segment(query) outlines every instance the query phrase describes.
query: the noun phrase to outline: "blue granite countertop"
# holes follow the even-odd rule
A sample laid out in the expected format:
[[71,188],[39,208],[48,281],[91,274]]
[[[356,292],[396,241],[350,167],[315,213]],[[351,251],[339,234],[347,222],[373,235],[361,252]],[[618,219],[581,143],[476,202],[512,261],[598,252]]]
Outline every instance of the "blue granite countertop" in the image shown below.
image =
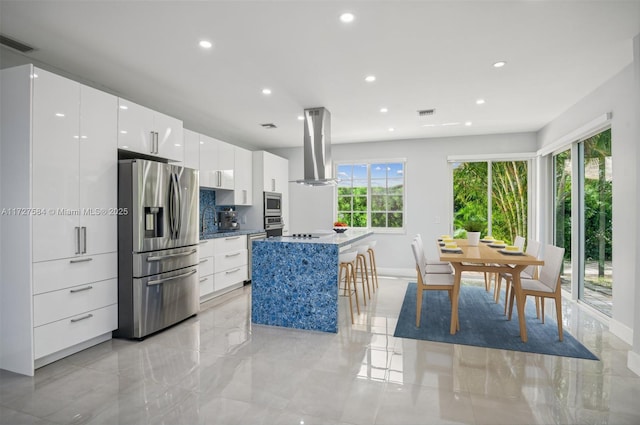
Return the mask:
[[225,231],[219,231],[203,233],[200,234],[200,240],[205,240],[232,236],[239,235],[247,235],[259,233],[265,233],[264,229],[239,229],[241,230]]
[[272,243],[276,242],[285,243],[322,244],[338,245],[340,247],[351,244],[356,241],[368,237],[374,233],[370,229],[352,228],[341,234],[333,232],[322,235],[318,238],[296,238],[288,236],[276,237],[271,237],[263,240],[255,241],[258,243]]

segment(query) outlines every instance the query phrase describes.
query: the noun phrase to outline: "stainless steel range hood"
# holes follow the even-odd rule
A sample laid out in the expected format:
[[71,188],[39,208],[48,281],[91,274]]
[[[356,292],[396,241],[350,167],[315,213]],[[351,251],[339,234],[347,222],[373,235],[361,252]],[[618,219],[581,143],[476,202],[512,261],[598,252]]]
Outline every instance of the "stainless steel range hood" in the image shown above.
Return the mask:
[[331,159],[331,143],[330,112],[324,107],[304,109],[304,180],[296,180],[296,183],[312,186],[323,186],[336,184],[337,180],[332,177],[333,173]]

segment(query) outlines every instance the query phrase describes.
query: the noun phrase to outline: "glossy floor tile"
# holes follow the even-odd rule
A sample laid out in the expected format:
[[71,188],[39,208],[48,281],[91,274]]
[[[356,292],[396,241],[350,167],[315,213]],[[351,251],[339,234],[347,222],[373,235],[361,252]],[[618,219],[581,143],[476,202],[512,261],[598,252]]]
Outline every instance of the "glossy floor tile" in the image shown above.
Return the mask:
[[[0,371],[0,424],[285,424],[298,425],[333,424],[640,424],[640,378],[625,367],[629,346],[609,332],[606,326],[575,304],[563,301],[564,327],[601,359],[594,361],[395,338],[393,334],[408,280],[380,277],[380,287],[352,326],[349,319],[347,298],[340,298],[340,332],[335,334],[252,325],[250,321],[250,285],[203,305],[199,315],[141,342],[113,339],[37,370],[33,378]],[[554,315],[553,306],[548,306],[547,314]]]

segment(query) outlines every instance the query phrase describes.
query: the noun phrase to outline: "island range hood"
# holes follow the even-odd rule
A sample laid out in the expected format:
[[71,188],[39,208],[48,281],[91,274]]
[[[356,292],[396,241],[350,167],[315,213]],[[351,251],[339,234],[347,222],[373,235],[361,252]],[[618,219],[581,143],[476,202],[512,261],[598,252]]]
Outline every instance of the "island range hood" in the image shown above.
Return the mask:
[[304,179],[295,181],[297,183],[310,186],[320,186],[335,185],[337,181],[333,176],[333,172],[331,160],[331,143],[330,112],[324,107],[304,109]]

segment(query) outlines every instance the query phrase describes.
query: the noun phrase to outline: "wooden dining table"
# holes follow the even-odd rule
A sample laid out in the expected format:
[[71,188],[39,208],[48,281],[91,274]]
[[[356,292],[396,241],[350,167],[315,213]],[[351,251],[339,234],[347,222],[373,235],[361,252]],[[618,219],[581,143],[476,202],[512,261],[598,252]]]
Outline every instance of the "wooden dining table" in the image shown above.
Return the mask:
[[455,334],[459,326],[458,311],[458,302],[462,272],[473,271],[473,272],[506,273],[512,275],[512,283],[516,301],[521,340],[527,343],[527,335],[525,313],[525,298],[522,290],[520,276],[521,271],[530,265],[543,265],[544,261],[524,253],[517,255],[501,253],[499,248],[489,247],[490,243],[481,242],[476,246],[469,246],[467,239],[454,239],[462,252],[458,253],[444,251],[438,240],[437,245],[440,261],[450,262],[455,271],[455,276],[452,300],[452,315],[450,333]]

